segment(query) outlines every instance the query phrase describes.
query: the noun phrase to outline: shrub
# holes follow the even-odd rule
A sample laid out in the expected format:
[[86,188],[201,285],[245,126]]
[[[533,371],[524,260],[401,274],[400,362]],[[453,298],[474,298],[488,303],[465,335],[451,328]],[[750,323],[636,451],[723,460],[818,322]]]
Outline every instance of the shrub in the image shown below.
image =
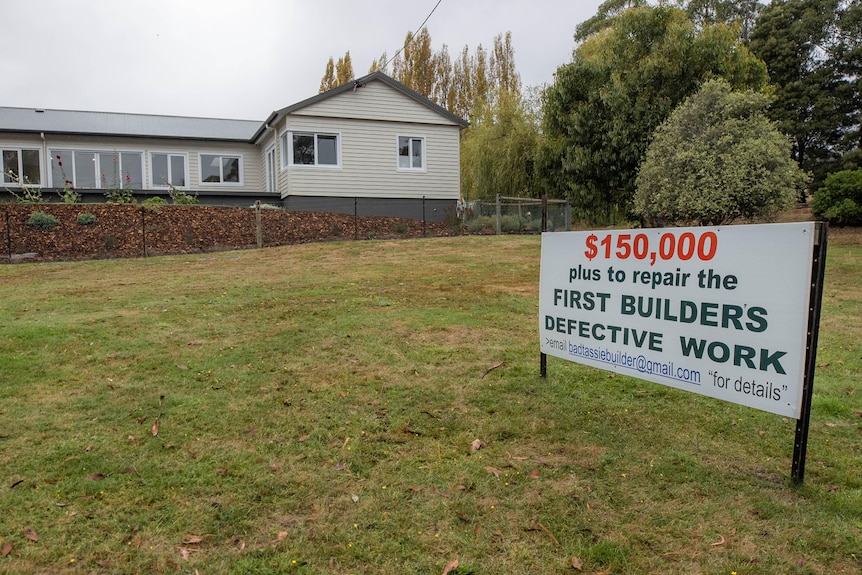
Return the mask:
[[812,211],[816,216],[821,217],[835,225],[842,226],[857,226],[862,225],[862,169],[857,170],[847,170],[831,174],[826,180],[823,186],[815,193],[812,203]]
[[39,211],[35,211],[31,215],[27,222],[27,225],[42,230],[49,230],[61,224],[60,222],[55,216]]
[[77,223],[81,225],[90,225],[96,222],[97,218],[94,214],[90,213],[79,213],[76,219]]
[[405,234],[408,230],[407,226],[404,222],[399,222],[394,225],[394,232],[398,234]]
[[152,196],[143,201],[142,204],[145,209],[153,213],[160,213],[160,207],[167,204],[167,200],[161,197],[157,196]]
[[176,205],[197,205],[200,203],[196,195],[191,195],[177,188],[168,182],[166,182],[169,188],[169,194],[173,203]]
[[467,228],[470,233],[479,233],[487,231],[496,231],[496,225],[495,218],[488,216],[481,216],[471,221],[467,224]]
[[500,228],[503,233],[510,233],[517,232],[521,230],[521,221],[520,217],[516,216],[506,215],[508,216],[502,216],[501,219]]

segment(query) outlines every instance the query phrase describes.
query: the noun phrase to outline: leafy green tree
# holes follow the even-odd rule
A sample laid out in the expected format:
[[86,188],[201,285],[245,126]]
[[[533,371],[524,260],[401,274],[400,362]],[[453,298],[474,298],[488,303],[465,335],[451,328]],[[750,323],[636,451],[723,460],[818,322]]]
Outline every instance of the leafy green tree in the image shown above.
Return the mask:
[[804,187],[808,177],[789,156],[790,142],[764,114],[769,98],[753,91],[733,92],[726,81],[718,79],[705,83],[701,90],[681,104],[657,131],[640,169],[633,209],[645,222],[660,225],[678,224],[717,225],[740,219],[758,220],[771,219],[779,212],[792,206],[799,189]]
[[493,108],[488,106],[472,126],[465,130],[461,147],[462,196],[468,200],[494,198],[497,193],[507,196],[530,196],[534,158],[539,139],[538,123],[528,113],[521,98],[516,94],[504,91]]
[[758,0],[676,0],[676,4],[685,10],[694,23],[700,27],[717,23],[738,24],[740,31],[740,38],[745,41],[749,38],[755,24],[758,15],[763,6]]
[[598,222],[610,220],[629,211],[638,169],[655,130],[684,98],[695,92],[704,81],[716,77],[726,78],[734,88],[761,89],[767,81],[766,66],[739,43],[737,29],[723,24],[707,25],[698,30],[684,11],[668,6],[638,6],[611,16],[600,32],[589,35],[575,51],[573,62],[557,69],[555,82],[545,90],[543,106],[543,130],[545,139],[537,157],[536,168],[544,188],[551,196],[570,197],[576,216]]
[[862,169],[856,170],[847,170],[834,173],[827,177],[824,185],[815,193],[812,203],[812,212],[833,224],[841,226],[862,226]]

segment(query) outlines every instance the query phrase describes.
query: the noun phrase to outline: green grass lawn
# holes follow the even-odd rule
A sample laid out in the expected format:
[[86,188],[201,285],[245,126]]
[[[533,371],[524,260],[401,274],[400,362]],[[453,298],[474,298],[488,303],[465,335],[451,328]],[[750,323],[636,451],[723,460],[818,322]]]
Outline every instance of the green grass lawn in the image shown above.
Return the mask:
[[538,309],[539,237],[483,237],[314,244],[262,250],[130,260],[0,266],[0,573],[399,574],[538,574],[857,574],[862,572],[862,368],[862,244],[856,236],[831,236],[805,484],[798,488],[789,480],[795,422],[778,416],[550,358],[547,379],[539,378]]

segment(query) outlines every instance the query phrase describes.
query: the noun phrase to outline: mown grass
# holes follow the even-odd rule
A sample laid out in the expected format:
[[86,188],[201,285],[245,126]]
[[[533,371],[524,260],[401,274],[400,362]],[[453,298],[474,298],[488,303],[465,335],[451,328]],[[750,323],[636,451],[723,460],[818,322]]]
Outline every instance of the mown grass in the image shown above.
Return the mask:
[[862,487],[860,358],[862,354],[862,242],[852,235],[835,234],[830,243],[814,405],[805,484],[797,488],[789,481],[794,421],[550,358],[548,379],[538,377],[537,303],[540,241],[537,237],[490,237],[320,244],[195,256],[0,267],[0,548],[0,573],[241,573],[438,574],[457,558],[459,574],[576,573],[575,557],[585,573],[744,574],[850,574],[862,571]]

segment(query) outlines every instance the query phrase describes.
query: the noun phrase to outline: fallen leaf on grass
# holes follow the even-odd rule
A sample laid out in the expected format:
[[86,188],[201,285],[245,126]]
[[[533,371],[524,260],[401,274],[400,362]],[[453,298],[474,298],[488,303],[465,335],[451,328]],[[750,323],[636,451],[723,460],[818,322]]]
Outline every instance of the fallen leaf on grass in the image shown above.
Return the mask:
[[410,486],[412,487],[408,487],[408,489],[409,491],[418,492],[422,491],[423,488],[420,486]]
[[492,371],[499,368],[507,365],[507,362],[503,361],[502,361],[487,369],[485,371],[480,378],[480,379],[484,379],[485,375],[486,376]]
[[105,475],[97,472],[92,474],[85,479],[88,481],[96,481],[105,479]]
[[611,573],[611,568],[606,568],[608,569],[598,572],[597,572],[593,575],[607,575]]
[[542,524],[541,523],[537,523],[537,524],[541,529],[543,531],[548,534],[555,543],[555,544],[559,546],[559,542],[558,540],[550,530]]
[[442,573],[442,575],[448,575],[453,571],[458,568],[460,562],[456,559],[447,564]]
[[501,473],[501,471],[500,470],[490,466],[486,466],[484,469],[489,473],[495,476],[495,477],[499,477]]
[[277,540],[278,542],[282,542],[286,539],[288,535],[288,531],[280,531],[277,535]]
[[189,549],[180,547],[179,550],[181,556],[183,560],[188,561],[190,560],[190,553]]
[[158,417],[154,422],[151,429],[152,436],[157,436],[159,432],[159,422]]
[[854,394],[854,389],[847,387],[843,388],[842,387],[841,391],[851,396]]
[[202,340],[191,340],[193,341],[189,341],[188,344],[190,346],[199,346],[203,344],[205,342]]
[[28,539],[34,542],[38,542],[39,538],[37,534],[32,527],[28,527],[23,530],[24,536]]
[[181,370],[185,370],[184,371],[189,369],[188,366],[187,366],[183,364],[177,364],[176,367]]
[[716,542],[711,544],[711,546],[717,546],[724,545],[726,542],[726,540],[723,535],[722,537],[720,534],[720,541]]
[[272,464],[272,465],[269,466],[272,472],[273,471],[275,473],[279,473],[283,470],[282,469],[280,466]]
[[221,468],[219,468],[215,471],[219,474],[226,475],[228,471],[228,469],[223,467]]
[[474,452],[486,446],[485,442],[479,439],[475,439],[471,444],[471,451]]
[[574,569],[581,571],[583,568],[583,561],[578,557],[574,557],[572,560],[571,564]]
[[4,556],[4,557],[9,555],[13,549],[13,544],[10,542],[8,542],[3,545],[2,550],[0,550],[0,555]]
[[300,442],[304,442],[308,440],[310,436],[308,435],[303,435],[299,437],[298,441]]
[[535,479],[539,478],[540,472],[539,468],[535,468],[527,477],[531,479]]
[[194,535],[190,535],[183,541],[183,545],[187,545],[198,544],[202,542],[203,540],[200,536]]

